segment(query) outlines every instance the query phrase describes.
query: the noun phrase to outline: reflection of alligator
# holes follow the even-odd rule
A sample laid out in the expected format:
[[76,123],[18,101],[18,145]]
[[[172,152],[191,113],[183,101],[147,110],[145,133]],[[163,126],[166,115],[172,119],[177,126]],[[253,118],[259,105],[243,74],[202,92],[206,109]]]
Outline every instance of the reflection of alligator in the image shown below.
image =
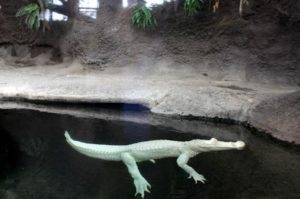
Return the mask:
[[130,174],[134,181],[134,184],[136,188],[136,196],[139,192],[143,198],[145,191],[149,192],[150,185],[147,181],[141,174],[137,166],[136,162],[139,162],[148,160],[155,163],[154,159],[158,159],[168,157],[177,157],[177,164],[191,176],[188,178],[193,178],[195,182],[200,181],[205,184],[205,179],[203,175],[199,174],[191,167],[187,163],[189,159],[200,153],[204,152],[235,149],[244,149],[245,143],[241,141],[233,142],[223,142],[213,138],[209,140],[201,140],[197,139],[183,142],[167,140],[156,140],[148,141],[127,145],[109,145],[89,144],[73,140],[70,136],[68,132],[65,132],[65,136],[68,143],[77,151],[90,157],[106,160],[117,161],[123,161],[127,167]]

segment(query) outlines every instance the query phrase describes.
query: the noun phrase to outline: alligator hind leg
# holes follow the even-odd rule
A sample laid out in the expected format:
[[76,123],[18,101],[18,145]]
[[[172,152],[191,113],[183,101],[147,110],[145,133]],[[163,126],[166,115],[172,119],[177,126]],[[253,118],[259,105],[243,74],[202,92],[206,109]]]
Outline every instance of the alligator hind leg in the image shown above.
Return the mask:
[[122,160],[127,167],[130,174],[134,181],[134,186],[135,184],[136,191],[135,195],[140,194],[141,194],[142,198],[144,198],[144,193],[145,191],[150,193],[149,188],[151,188],[151,186],[147,181],[141,174],[137,166],[135,159],[128,153],[122,153],[121,156]]
[[188,154],[184,153],[183,153],[178,157],[177,162],[178,166],[188,173],[190,175],[189,178],[193,178],[196,184],[199,181],[203,183],[205,183],[206,180],[204,176],[196,172],[193,168],[188,165],[187,164],[188,161],[190,157]]

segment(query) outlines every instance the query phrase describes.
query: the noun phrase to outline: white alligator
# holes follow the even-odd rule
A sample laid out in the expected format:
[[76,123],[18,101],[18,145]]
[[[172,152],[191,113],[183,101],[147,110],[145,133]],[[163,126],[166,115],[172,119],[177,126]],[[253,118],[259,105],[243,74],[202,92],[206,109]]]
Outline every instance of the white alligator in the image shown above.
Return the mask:
[[245,144],[243,141],[229,142],[218,141],[217,139],[213,138],[209,140],[204,140],[196,139],[189,141],[156,140],[142,142],[126,145],[108,145],[84,143],[82,142],[73,140],[67,131],[65,133],[66,140],[71,147],[80,153],[90,157],[104,160],[117,161],[122,161],[127,167],[130,174],[133,179],[136,190],[136,195],[139,194],[143,197],[145,192],[150,192],[151,185],[148,182],[141,174],[138,168],[137,162],[148,161],[155,163],[155,159],[159,159],[169,157],[177,157],[177,165],[189,174],[189,178],[193,178],[196,184],[198,181],[205,183],[206,180],[203,175],[198,173],[190,166],[187,163],[189,159],[200,153],[204,152],[226,150],[236,149],[240,150],[244,148]]

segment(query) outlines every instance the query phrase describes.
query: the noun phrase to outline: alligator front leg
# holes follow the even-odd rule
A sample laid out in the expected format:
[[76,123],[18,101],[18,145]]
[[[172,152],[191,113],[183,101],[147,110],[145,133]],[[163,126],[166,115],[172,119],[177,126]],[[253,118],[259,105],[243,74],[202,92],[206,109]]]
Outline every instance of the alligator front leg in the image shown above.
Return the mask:
[[189,153],[183,153],[178,157],[177,162],[178,166],[181,168],[190,175],[189,178],[193,178],[196,184],[199,180],[200,181],[203,183],[205,183],[206,180],[204,176],[196,172],[193,168],[188,165],[187,164],[188,161],[190,157],[188,154]]
[[141,174],[138,168],[135,159],[129,154],[131,153],[122,153],[121,156],[122,160],[127,167],[130,174],[134,181],[134,184],[136,188],[136,192],[135,195],[140,194],[141,194],[142,198],[144,198],[144,193],[145,191],[150,193],[149,189],[147,188],[151,188],[151,186],[147,181]]

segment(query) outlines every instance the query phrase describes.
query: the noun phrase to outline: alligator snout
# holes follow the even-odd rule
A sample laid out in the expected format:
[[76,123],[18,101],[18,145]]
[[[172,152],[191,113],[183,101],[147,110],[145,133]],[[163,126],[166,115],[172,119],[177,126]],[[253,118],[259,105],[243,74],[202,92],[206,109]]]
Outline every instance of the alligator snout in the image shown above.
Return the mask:
[[245,145],[246,144],[242,141],[236,141],[238,142],[234,142],[236,143],[234,144],[236,148],[236,149],[240,150],[244,149]]

